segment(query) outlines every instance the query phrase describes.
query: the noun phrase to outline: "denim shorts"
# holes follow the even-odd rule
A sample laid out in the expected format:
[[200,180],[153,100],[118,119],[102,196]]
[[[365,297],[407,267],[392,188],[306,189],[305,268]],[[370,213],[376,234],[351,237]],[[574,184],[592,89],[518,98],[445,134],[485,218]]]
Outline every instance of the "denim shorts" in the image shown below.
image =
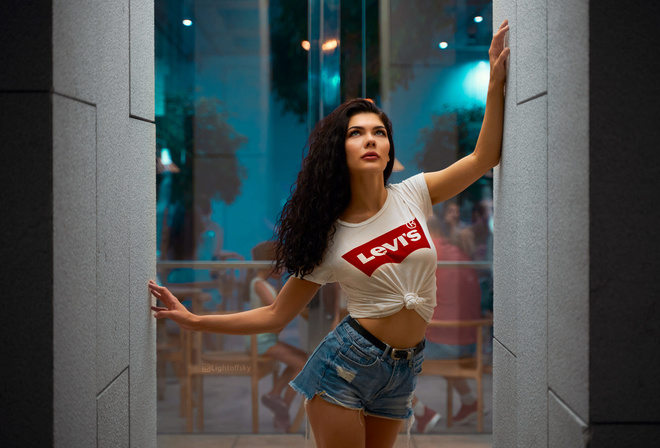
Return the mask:
[[376,347],[347,323],[348,316],[331,332],[325,338],[312,354],[302,370],[289,385],[309,401],[317,394],[329,402],[346,408],[364,411],[365,415],[394,419],[409,419],[413,413],[411,406],[417,375],[421,372],[423,359],[423,350],[410,359],[395,359],[390,356],[391,352],[389,345],[385,351]]

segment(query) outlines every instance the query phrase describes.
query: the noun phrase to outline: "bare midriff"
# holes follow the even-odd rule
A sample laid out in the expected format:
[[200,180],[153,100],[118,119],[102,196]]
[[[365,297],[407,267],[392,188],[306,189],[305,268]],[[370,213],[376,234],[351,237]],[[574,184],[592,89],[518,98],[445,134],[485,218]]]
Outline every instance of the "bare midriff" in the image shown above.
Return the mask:
[[409,348],[414,347],[421,342],[424,337],[427,325],[426,321],[414,310],[403,308],[395,314],[381,318],[360,318],[356,319],[360,324],[364,328],[383,342],[394,348]]

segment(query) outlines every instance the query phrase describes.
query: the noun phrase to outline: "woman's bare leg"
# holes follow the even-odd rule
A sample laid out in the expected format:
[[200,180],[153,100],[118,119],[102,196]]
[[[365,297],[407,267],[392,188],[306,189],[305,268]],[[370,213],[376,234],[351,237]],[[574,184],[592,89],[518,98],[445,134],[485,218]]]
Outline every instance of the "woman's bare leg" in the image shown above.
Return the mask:
[[370,448],[393,447],[399,435],[403,421],[405,420],[396,420],[371,416],[365,416],[366,432],[366,442],[365,447]]
[[[348,409],[338,405],[332,404],[317,395],[306,405],[307,415],[313,431],[317,448],[365,448],[365,417],[362,411]],[[380,445],[380,448],[386,447],[389,445]]]

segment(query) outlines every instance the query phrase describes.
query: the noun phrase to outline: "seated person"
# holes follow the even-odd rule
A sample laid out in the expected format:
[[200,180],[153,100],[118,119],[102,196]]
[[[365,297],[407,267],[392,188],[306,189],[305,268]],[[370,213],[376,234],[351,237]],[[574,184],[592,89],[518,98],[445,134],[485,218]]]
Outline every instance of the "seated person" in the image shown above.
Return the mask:
[[[295,391],[288,384],[302,369],[307,360],[307,355],[303,350],[278,340],[278,335],[273,333],[257,334],[258,355],[267,355],[286,365],[285,369],[274,384],[272,390],[261,398],[263,404],[269,408],[274,414],[274,425],[276,429],[286,432],[290,425],[289,408],[295,396]],[[257,270],[256,276],[250,281],[250,304],[252,308],[256,308],[269,305],[274,302],[277,296],[277,290],[268,282],[268,278],[279,278],[281,273],[269,268]],[[271,261],[275,259],[274,251],[275,245],[270,241],[257,244],[252,250],[252,260],[266,260]]]
[[[481,292],[477,272],[471,268],[441,268],[436,269],[437,303],[432,320],[456,321],[461,320],[475,320],[481,318]],[[452,359],[473,355],[476,350],[476,336],[474,328],[429,328],[426,333],[425,359]],[[450,243],[441,230],[437,218],[433,217],[428,220],[429,233],[431,233],[439,261],[471,261],[469,257],[458,247]],[[469,386],[466,379],[454,378],[453,386],[459,394],[462,406],[452,420],[459,425],[473,421],[477,414],[477,406],[476,399]],[[423,404],[418,398],[414,396],[413,405],[418,431],[424,433],[428,432],[442,419],[440,415]]]

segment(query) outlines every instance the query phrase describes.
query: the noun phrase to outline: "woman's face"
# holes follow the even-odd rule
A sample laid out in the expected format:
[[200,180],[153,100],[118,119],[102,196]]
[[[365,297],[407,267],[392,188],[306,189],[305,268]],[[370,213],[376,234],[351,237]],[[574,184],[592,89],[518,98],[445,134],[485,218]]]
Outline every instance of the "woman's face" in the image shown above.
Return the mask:
[[374,113],[359,113],[350,118],[345,142],[346,158],[349,171],[351,174],[375,172],[376,173],[383,173],[390,159],[389,157],[390,145],[386,129],[378,115]]

